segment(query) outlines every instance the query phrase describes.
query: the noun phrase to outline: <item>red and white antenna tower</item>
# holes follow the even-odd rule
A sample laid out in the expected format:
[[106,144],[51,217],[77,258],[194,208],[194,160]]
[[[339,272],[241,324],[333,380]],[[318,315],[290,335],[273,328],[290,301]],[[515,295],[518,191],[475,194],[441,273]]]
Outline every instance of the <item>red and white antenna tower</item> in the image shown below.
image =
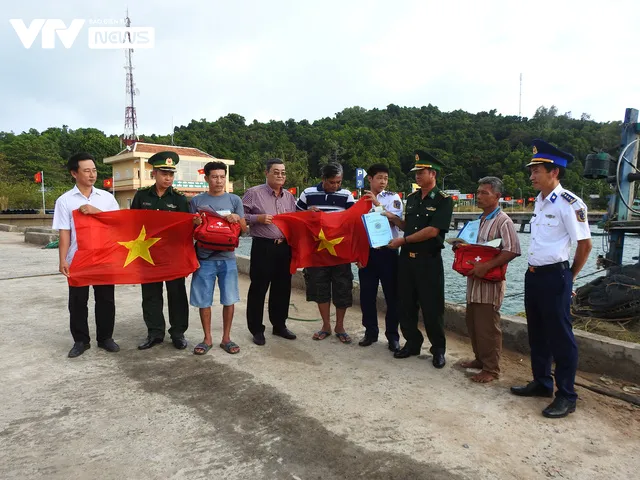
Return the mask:
[[[134,96],[139,94],[139,90],[135,87],[135,83],[133,77],[133,70],[132,59],[133,49],[128,47],[125,51],[126,63],[125,67],[126,73],[126,83],[127,105],[125,109],[125,115],[124,132],[122,140],[128,149],[131,149],[133,145],[138,139],[136,134],[137,124],[137,120],[136,109],[134,103]],[[125,27],[131,27],[131,22],[127,12],[125,22]],[[127,42],[131,44],[130,32],[127,32],[125,37]]]

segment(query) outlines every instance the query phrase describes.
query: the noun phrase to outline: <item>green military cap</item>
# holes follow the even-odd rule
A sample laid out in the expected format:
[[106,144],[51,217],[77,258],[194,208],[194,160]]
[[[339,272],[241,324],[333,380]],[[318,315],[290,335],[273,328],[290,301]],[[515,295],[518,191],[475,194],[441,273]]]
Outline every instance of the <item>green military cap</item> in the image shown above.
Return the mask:
[[153,166],[153,168],[159,169],[165,171],[169,171],[176,172],[176,166],[179,162],[179,157],[177,153],[170,151],[163,151],[155,154],[149,158],[148,163]]
[[435,171],[440,171],[443,167],[442,163],[432,155],[422,150],[415,150],[415,161],[416,163],[414,168],[409,171],[411,172],[418,171],[427,168],[437,170]]

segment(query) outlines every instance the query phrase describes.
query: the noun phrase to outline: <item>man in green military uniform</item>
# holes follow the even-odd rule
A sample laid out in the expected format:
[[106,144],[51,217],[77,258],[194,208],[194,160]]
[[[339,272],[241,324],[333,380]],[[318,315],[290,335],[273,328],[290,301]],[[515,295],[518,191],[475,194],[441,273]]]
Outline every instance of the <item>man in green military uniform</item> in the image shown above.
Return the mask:
[[399,317],[401,329],[406,342],[403,348],[393,354],[395,358],[406,358],[413,355],[419,355],[424,338],[418,328],[418,310],[421,309],[428,338],[431,344],[432,362],[435,368],[443,368],[445,364],[446,339],[444,329],[444,274],[441,253],[443,248],[445,234],[449,230],[453,211],[453,199],[437,187],[437,178],[443,166],[435,157],[419,149],[415,154],[416,165],[412,170],[416,172],[416,183],[421,187],[407,198],[404,220],[385,212],[386,217],[404,232],[404,236],[393,239],[389,244],[390,248],[401,248],[398,271],[399,309]]
[[[133,198],[131,209],[161,210],[188,213],[189,209],[187,197],[172,187],[179,156],[175,153],[168,150],[154,154],[148,161],[153,167],[152,176],[155,180],[155,184],[138,190]],[[163,313],[163,282],[142,284],[142,301],[143,317],[148,330],[148,335],[146,340],[137,347],[141,350],[148,349],[163,342],[165,334],[165,321]],[[189,308],[185,285],[185,277],[166,282],[170,326],[169,331],[174,346],[178,349],[186,349],[187,343],[184,334],[188,327],[188,320]]]

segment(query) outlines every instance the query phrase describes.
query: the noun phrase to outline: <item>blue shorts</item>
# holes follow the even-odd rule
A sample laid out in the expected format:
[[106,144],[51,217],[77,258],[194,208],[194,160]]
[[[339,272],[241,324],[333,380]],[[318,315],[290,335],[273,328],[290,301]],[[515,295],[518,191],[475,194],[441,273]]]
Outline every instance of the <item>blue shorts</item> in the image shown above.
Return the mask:
[[202,308],[209,308],[213,303],[213,296],[216,279],[218,279],[220,294],[220,304],[227,306],[232,305],[239,302],[239,296],[238,275],[236,259],[213,260],[199,260],[201,266],[193,273],[190,291],[190,304],[195,307]]

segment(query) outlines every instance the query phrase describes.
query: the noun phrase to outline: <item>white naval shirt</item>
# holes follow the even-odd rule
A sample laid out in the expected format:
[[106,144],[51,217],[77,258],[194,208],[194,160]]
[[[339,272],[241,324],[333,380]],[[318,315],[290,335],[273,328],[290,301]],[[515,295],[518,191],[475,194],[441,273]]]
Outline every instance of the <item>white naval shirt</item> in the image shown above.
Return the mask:
[[66,258],[67,263],[70,265],[77,250],[77,243],[75,227],[73,219],[73,211],[78,209],[83,205],[88,204],[102,211],[110,211],[119,210],[119,206],[113,195],[109,192],[92,187],[92,190],[88,198],[81,193],[76,185],[71,190],[67,191],[56,200],[52,228],[56,230],[70,230],[70,246]]
[[535,203],[534,214],[530,221],[531,231],[531,236],[528,254],[528,264],[534,266],[541,266],[553,264],[569,260],[571,244],[582,240],[592,238],[587,218],[587,208],[583,201],[572,193],[564,189],[560,184],[543,200],[542,193],[538,194]]
[[[400,197],[397,193],[389,192],[383,190],[383,191],[378,194],[376,198],[383,208],[386,210],[402,219],[403,211],[403,206],[402,201]],[[396,238],[400,236],[400,229],[392,223],[390,222],[391,226],[391,230],[393,238]]]

